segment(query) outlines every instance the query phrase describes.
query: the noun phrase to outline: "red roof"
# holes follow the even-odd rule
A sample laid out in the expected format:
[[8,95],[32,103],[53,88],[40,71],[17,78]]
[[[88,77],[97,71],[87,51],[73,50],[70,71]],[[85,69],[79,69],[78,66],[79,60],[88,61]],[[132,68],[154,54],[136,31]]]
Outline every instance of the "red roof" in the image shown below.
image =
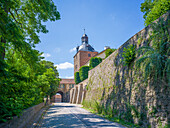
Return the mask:
[[75,84],[74,79],[63,79],[61,78],[60,84]]

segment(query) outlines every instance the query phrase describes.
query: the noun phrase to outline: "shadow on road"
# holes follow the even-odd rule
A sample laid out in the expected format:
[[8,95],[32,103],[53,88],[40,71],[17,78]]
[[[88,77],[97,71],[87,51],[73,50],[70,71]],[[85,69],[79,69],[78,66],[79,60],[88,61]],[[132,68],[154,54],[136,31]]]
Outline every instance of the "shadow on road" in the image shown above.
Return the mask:
[[47,127],[56,128],[87,128],[85,127],[92,128],[122,128],[124,127],[116,123],[108,121],[109,120],[103,119],[103,118],[93,114],[84,109],[77,106],[66,103],[58,103],[60,104],[56,104],[49,109],[45,115],[43,120],[42,123],[41,127],[44,128],[49,128]]

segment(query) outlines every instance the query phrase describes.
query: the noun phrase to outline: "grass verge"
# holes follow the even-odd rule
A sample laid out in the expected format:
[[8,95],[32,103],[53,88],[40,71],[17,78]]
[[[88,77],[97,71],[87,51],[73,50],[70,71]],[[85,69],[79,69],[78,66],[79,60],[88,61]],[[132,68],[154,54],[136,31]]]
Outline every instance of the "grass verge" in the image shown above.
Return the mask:
[[100,114],[98,113],[94,110],[89,108],[83,107],[81,107],[91,112],[92,113],[104,118],[110,120],[108,121],[116,122],[120,124],[129,128],[140,128],[140,126],[129,122],[127,122],[123,120],[116,117],[111,117],[113,118],[109,117],[109,115]]

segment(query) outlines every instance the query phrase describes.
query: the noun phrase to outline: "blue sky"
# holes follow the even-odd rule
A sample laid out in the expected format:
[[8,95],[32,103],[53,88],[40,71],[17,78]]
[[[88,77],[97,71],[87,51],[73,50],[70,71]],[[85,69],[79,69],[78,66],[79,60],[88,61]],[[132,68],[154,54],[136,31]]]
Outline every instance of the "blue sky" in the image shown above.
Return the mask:
[[53,0],[61,16],[61,20],[54,22],[46,22],[45,24],[50,33],[44,34],[39,34],[41,43],[37,45],[36,49],[44,53],[45,60],[52,61],[58,68],[60,78],[73,78],[74,74],[73,66],[74,62],[73,57],[76,53],[75,48],[76,46],[81,45],[81,37],[84,33],[83,29],[86,28],[86,33],[89,38],[89,44],[93,46],[96,51],[101,52],[104,48],[104,46],[109,46],[112,48],[119,48],[122,44],[139,31],[144,28],[143,14],[140,10],[140,4],[145,0]]

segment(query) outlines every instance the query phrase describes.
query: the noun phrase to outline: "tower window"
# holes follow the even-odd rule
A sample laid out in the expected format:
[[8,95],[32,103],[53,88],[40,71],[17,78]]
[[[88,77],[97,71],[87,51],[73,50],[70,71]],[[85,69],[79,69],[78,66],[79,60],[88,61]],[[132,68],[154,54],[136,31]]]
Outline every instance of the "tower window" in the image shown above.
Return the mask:
[[91,57],[91,54],[88,54],[88,57]]
[[73,88],[74,86],[74,84],[69,84],[69,88]]

